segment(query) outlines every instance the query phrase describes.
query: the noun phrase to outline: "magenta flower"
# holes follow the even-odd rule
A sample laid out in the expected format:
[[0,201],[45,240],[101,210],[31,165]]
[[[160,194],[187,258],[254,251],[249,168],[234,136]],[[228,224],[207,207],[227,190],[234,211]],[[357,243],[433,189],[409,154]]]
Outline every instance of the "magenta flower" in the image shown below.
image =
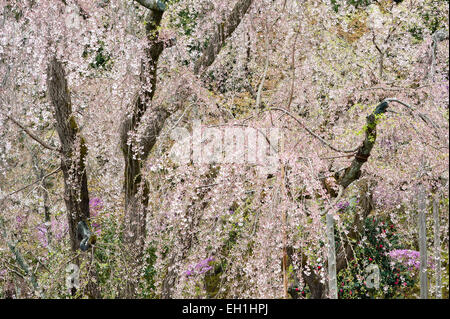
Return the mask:
[[[388,253],[388,254],[390,258],[399,262],[408,267],[408,270],[419,269],[420,267],[420,252],[418,251],[403,249],[396,249],[398,250],[393,250]],[[431,260],[429,260],[428,265],[430,268],[434,268]]]
[[42,246],[46,248],[48,245],[47,228],[45,225],[39,225],[35,228],[37,228],[37,235],[38,239],[42,245]]
[[203,274],[213,269],[214,268],[208,264],[214,260],[214,256],[212,256],[201,261],[197,264],[195,266],[191,266],[184,274],[188,277],[194,275]]
[[345,209],[349,207],[350,203],[347,201],[342,201],[344,202],[339,202],[337,205],[338,210],[344,211]]
[[103,209],[103,202],[100,198],[94,197],[89,201],[89,205],[91,216],[92,217],[93,217],[97,216],[99,211]]

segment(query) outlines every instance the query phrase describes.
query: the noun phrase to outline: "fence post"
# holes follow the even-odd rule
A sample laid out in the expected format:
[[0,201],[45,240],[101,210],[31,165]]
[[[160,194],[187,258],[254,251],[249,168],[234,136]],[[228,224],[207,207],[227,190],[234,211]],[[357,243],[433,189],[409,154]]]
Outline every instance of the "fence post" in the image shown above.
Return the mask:
[[328,241],[328,274],[329,296],[330,299],[338,299],[337,292],[336,264],[336,253],[335,249],[334,228],[334,219],[332,213],[327,213],[326,216],[327,231]]
[[436,274],[436,299],[442,299],[442,289],[441,266],[441,254],[440,231],[439,208],[438,198],[436,197],[433,202],[434,229],[434,247]]
[[427,256],[426,233],[426,199],[424,190],[423,186],[420,187],[418,196],[419,202],[418,222],[419,236],[420,263],[420,299],[428,299],[428,293],[427,270]]

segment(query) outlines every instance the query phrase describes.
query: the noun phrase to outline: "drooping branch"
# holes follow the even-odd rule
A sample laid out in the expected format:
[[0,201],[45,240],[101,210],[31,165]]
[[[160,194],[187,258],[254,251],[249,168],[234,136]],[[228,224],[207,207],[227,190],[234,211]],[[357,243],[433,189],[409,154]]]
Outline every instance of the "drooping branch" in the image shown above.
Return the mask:
[[267,26],[266,24],[265,44],[266,56],[264,69],[260,84],[259,85],[256,97],[256,104],[255,108],[258,109],[260,108],[262,91],[267,74],[269,65],[269,43]]
[[[156,90],[157,68],[158,60],[165,46],[159,38],[159,28],[165,7],[157,4],[161,1],[136,1],[149,9],[146,19],[147,47],[145,51],[145,57],[141,62],[140,89],[133,100],[131,114],[125,116],[120,126],[120,141],[125,163],[124,189],[125,193],[125,208],[126,212],[125,221],[126,236],[125,241],[131,245],[136,263],[136,269],[142,259],[143,248],[146,235],[146,218],[149,195],[149,188],[148,183],[142,175],[142,167],[150,152],[154,146],[167,118],[180,107],[178,103],[169,110],[152,102]],[[244,1],[239,0],[226,23],[226,31],[220,39],[221,44],[229,37],[240,22],[252,1],[248,0]],[[212,64],[222,47],[210,46],[205,50],[203,57],[209,56],[208,61],[197,64],[206,67]],[[134,282],[127,282],[126,297],[134,297],[135,287]],[[243,2],[247,7],[242,7]]]
[[[164,278],[162,284],[162,288],[161,299],[168,299],[172,298],[173,292],[180,270],[178,265],[180,265],[180,261],[184,260],[189,253],[195,241],[198,240],[194,232],[187,232],[187,234],[180,232],[177,236],[176,240],[180,245],[180,247],[173,249],[170,253],[171,255],[169,259],[171,266]],[[203,201],[209,190],[208,186],[201,188],[197,188],[196,197],[188,206],[185,211],[186,216],[189,220],[188,225],[189,223],[188,229],[195,229],[198,225],[201,219],[201,208],[205,205]],[[211,170],[205,175],[205,185],[212,185],[217,176],[217,171]]]

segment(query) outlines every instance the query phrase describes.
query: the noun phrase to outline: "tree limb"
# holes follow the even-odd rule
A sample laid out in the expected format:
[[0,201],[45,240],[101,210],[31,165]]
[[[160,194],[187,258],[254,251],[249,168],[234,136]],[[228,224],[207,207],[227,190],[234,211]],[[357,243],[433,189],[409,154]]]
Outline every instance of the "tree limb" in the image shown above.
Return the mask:
[[165,3],[159,0],[134,0],[137,2],[148,9],[152,10],[163,11],[167,8],[166,7]]
[[343,150],[336,147],[335,147],[316,134],[310,129],[303,124],[298,118],[285,109],[276,107],[274,107],[269,110],[277,110],[283,112],[292,118],[302,127],[311,135],[333,150],[338,152],[345,153],[354,153],[359,149],[357,148],[356,148],[348,150]]
[[45,148],[54,151],[60,152],[61,150],[58,148],[50,145],[45,142],[32,132],[26,127],[16,120],[10,116],[6,114],[3,115],[5,115],[7,119],[11,120],[14,124],[21,128],[24,132],[37,142],[43,146]]
[[212,65],[225,43],[226,39],[228,39],[234,31],[239,25],[242,19],[249,9],[253,1],[254,0],[238,0],[233,8],[231,13],[227,20],[223,23],[219,24],[215,33],[211,37],[209,42],[200,59],[195,63],[194,68],[194,73],[199,74],[203,70]]

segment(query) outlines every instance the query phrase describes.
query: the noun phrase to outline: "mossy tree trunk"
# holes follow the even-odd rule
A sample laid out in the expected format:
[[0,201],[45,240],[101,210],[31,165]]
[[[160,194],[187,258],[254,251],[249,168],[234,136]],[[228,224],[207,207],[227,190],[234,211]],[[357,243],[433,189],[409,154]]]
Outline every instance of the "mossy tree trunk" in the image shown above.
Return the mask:
[[62,63],[54,57],[50,61],[47,70],[47,89],[56,122],[56,128],[61,144],[61,168],[64,178],[64,198],[66,206],[72,250],[75,251],[79,248],[81,238],[77,234],[77,226],[80,221],[86,221],[89,217],[89,197],[87,183],[87,177],[85,163],[87,152],[87,147],[72,113],[71,99],[64,70]]
[[[120,141],[125,163],[124,180],[125,202],[125,242],[128,246],[136,264],[133,269],[138,270],[143,258],[146,234],[146,219],[149,196],[149,188],[148,183],[142,175],[142,168],[160,133],[166,120],[177,108],[170,110],[152,104],[156,88],[157,70],[158,59],[164,48],[164,44],[159,38],[159,28],[165,7],[159,0],[135,0],[149,10],[146,19],[146,30],[148,45],[145,51],[145,56],[141,63],[141,73],[140,77],[141,89],[136,94],[131,106],[131,112],[125,115],[122,121],[120,129]],[[194,73],[199,74],[201,70],[206,68],[212,64],[223,46],[226,40],[233,32],[239,24],[251,5],[252,0],[240,0],[234,7],[228,20],[211,35],[213,40],[204,51],[202,57],[195,63]],[[128,281],[126,297],[135,296],[135,285]],[[132,138],[139,132],[145,132],[137,139]],[[149,117],[147,121],[143,123],[143,116]]]
[[[56,129],[58,133],[61,144],[60,152],[61,162],[61,169],[63,173],[64,181],[64,198],[66,206],[72,252],[80,248],[80,243],[82,238],[78,232],[78,223],[83,220],[85,223],[90,216],[89,203],[88,183],[85,163],[87,154],[87,146],[74,117],[72,113],[72,107],[70,94],[64,69],[62,63],[54,57],[50,60],[47,70],[47,85],[48,93],[53,109],[56,122]],[[89,277],[96,279],[88,281],[87,290],[88,296],[92,298],[100,298],[100,292],[97,285],[98,278],[95,267],[90,267]],[[74,262],[79,265],[80,261],[77,257]]]

